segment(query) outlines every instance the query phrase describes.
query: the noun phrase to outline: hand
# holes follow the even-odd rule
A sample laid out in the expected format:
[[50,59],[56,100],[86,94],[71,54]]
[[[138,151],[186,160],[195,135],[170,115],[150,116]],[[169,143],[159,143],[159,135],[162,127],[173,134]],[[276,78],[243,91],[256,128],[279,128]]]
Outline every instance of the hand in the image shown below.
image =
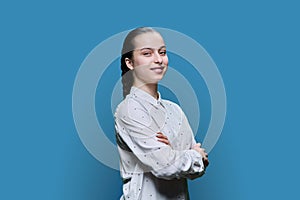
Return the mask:
[[196,144],[191,148],[193,149],[197,151],[197,152],[201,154],[203,161],[204,166],[205,168],[209,165],[208,154],[206,153],[204,148],[201,148],[201,145],[202,144],[198,143]]
[[171,146],[169,141],[167,137],[167,135],[166,137],[163,133],[159,132],[158,132],[156,136],[158,138],[158,142],[159,141],[167,145]]

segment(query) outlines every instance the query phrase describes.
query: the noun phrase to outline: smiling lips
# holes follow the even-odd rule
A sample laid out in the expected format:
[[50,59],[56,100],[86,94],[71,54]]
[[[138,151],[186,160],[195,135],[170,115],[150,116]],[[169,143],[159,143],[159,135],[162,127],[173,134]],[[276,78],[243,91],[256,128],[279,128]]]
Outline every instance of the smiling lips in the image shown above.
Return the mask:
[[164,67],[165,66],[162,66],[158,67],[154,67],[149,69],[152,70],[155,72],[160,73],[163,71]]

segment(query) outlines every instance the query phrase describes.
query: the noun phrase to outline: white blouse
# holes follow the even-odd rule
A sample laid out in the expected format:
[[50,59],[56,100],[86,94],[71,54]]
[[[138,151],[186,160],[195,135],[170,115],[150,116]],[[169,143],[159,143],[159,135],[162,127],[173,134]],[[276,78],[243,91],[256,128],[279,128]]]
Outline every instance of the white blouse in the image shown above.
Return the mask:
[[[194,136],[187,119],[180,107],[176,104],[168,100],[161,99],[160,94],[158,100],[146,92],[138,88],[133,86],[130,92],[122,102],[118,106],[115,113],[115,128],[117,136],[119,154],[120,156],[120,170],[123,181],[123,194],[120,199],[123,200],[167,200],[180,199],[185,200],[189,199],[188,195],[187,178],[192,179],[202,176],[204,173],[204,167],[201,155],[196,151],[190,148],[195,144]],[[159,131],[167,136],[171,145],[167,145],[159,141],[156,135]]]

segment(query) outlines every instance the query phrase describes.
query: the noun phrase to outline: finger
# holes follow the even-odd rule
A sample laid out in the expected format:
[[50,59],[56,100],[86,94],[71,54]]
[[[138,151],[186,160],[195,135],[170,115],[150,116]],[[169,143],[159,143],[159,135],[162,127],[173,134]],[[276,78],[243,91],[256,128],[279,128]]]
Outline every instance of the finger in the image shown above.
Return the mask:
[[200,143],[196,143],[193,147],[200,147],[201,144]]
[[207,153],[204,148],[200,148],[203,153],[206,154],[207,154]]
[[157,132],[158,135],[165,135],[161,132]]
[[157,132],[157,135],[165,135],[161,132]]
[[209,162],[209,159],[207,157],[203,157],[203,162]]
[[157,135],[156,136],[156,137],[166,139],[168,139],[167,136],[159,134]]
[[165,139],[158,139],[158,141],[163,143],[167,145],[170,145],[169,141]]

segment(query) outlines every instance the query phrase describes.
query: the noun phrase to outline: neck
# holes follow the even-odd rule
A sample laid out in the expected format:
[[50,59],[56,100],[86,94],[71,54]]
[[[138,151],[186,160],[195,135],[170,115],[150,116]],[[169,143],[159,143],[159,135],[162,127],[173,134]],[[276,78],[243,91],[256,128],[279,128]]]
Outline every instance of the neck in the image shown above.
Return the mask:
[[157,90],[158,86],[157,83],[153,84],[145,84],[139,85],[134,83],[133,85],[138,88],[148,93],[156,99],[158,99],[158,94]]

